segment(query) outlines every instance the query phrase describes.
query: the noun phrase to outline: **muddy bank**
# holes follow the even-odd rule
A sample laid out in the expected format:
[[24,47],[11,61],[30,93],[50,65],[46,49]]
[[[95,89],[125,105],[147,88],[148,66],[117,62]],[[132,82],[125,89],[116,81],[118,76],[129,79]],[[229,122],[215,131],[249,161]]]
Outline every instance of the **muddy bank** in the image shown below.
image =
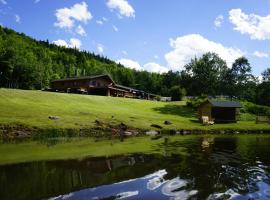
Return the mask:
[[96,124],[94,127],[84,128],[45,128],[29,127],[22,125],[15,124],[13,125],[0,125],[0,140],[25,139],[41,139],[45,138],[66,137],[93,137],[100,138],[98,137],[111,138],[122,138],[132,136],[140,136],[147,135],[151,136],[166,135],[189,135],[196,134],[194,135],[211,134],[266,134],[270,134],[270,129],[254,129],[250,130],[238,129],[212,129],[208,130],[200,129],[179,129],[179,130],[159,128],[152,127],[148,130],[144,129],[140,129],[129,127],[123,123],[116,125],[112,125],[103,123],[96,120]]

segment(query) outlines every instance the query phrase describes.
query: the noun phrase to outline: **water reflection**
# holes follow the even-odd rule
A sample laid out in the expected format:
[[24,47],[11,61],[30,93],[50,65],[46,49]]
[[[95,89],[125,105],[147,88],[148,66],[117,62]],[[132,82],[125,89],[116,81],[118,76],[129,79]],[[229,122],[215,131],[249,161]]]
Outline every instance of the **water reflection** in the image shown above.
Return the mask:
[[[172,138],[164,140],[163,146],[158,147],[165,151],[163,155],[158,154],[147,155],[139,154],[123,156],[96,158],[89,158],[81,160],[73,160],[27,163],[15,165],[0,166],[0,195],[1,199],[89,199],[207,199],[211,200],[216,199],[270,199],[270,137],[262,136],[242,136],[202,137],[196,136],[183,140],[179,140]],[[179,149],[186,148],[186,154],[179,154]]]

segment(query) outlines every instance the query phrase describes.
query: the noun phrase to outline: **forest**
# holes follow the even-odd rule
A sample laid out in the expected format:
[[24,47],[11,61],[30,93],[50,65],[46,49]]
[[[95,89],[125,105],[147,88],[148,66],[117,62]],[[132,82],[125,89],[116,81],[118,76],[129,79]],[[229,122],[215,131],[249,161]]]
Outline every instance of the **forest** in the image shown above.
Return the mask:
[[262,74],[262,80],[260,80],[252,74],[252,67],[247,58],[243,57],[236,59],[232,66],[227,66],[226,62],[220,58],[217,54],[209,52],[198,58],[193,59],[186,65],[182,71],[171,71],[162,74],[130,69],[105,57],[89,52],[76,49],[61,47],[54,44],[50,44],[49,41],[39,41],[27,36],[23,33],[19,33],[11,29],[0,26],[0,87],[26,89],[45,89],[50,87],[50,81],[55,79],[103,74],[108,74],[113,78],[116,83],[142,90],[163,96],[172,96],[174,100],[180,100],[182,96],[199,96],[203,95],[214,96],[224,95],[233,99],[246,100],[258,104],[270,106],[270,68],[267,68]]

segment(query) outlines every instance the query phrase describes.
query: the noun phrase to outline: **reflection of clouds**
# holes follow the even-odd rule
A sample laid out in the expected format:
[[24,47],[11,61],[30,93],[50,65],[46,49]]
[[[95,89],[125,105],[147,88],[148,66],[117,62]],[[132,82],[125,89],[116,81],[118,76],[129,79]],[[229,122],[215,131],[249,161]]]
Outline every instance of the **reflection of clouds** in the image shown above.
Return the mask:
[[193,196],[197,194],[198,190],[189,190],[189,181],[178,178],[178,177],[171,180],[165,180],[165,175],[167,175],[167,170],[163,169],[143,177],[120,182],[107,185],[97,186],[99,187],[85,189],[65,195],[58,196],[50,200],[61,200],[66,199],[70,200],[87,199],[92,199],[94,200],[107,198],[108,199],[124,199],[128,198],[137,199],[149,199],[147,197],[153,197],[153,199],[158,199],[183,200],[188,199]]
[[65,200],[70,199],[73,195],[73,193],[68,193],[70,194],[60,195],[56,197],[50,198],[47,200],[59,200],[57,199]]
[[144,179],[148,179],[154,177],[162,177],[166,175],[167,173],[167,172],[164,168],[163,170],[159,170],[155,172],[144,177],[142,178]]
[[227,190],[226,192],[222,193],[215,193],[210,195],[207,200],[217,200],[228,199],[232,199],[240,196],[239,195],[239,194],[235,192],[231,189]]
[[130,197],[135,196],[139,194],[139,191],[127,191],[129,192],[124,192],[120,193],[117,195],[117,199],[122,199]]
[[185,187],[187,186],[188,182],[189,181],[181,179],[178,177],[167,182],[162,188],[162,194],[169,196],[176,200],[180,199],[183,200],[190,198],[190,197],[196,195],[198,191],[197,190],[193,190],[189,191],[184,188]]
[[147,189],[152,190],[154,190],[162,185],[164,182],[165,181],[163,177],[156,177],[152,179],[150,179],[147,183]]
[[153,179],[148,180],[147,185],[147,189],[152,190],[154,190],[159,187],[165,182],[164,177],[167,173],[166,170],[160,170],[152,174],[145,177],[146,178],[148,179],[151,178]]

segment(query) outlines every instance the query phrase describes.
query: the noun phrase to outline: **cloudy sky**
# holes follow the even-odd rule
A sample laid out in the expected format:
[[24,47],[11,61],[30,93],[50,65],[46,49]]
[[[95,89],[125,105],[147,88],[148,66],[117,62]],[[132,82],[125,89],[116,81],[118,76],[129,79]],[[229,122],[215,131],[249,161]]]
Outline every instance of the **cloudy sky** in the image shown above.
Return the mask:
[[156,72],[164,72],[168,70],[179,70],[195,56],[199,56],[208,51],[215,52],[230,65],[237,58],[243,55],[249,59],[255,75],[259,75],[265,68],[270,67],[270,0],[160,0],[0,0],[0,24],[31,36],[40,40],[48,40],[58,45],[70,47],[75,47],[92,52],[98,53],[123,64],[127,67]]

